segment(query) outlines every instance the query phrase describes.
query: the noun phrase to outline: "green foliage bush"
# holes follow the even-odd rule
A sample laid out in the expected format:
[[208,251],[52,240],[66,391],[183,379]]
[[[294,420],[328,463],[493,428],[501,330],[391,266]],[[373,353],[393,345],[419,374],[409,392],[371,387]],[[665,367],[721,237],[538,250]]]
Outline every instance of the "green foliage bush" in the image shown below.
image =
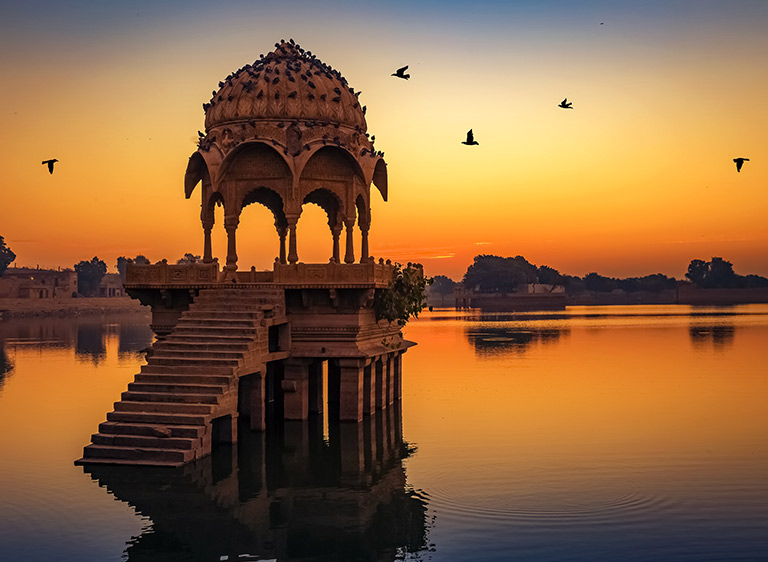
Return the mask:
[[398,262],[394,264],[393,278],[386,289],[380,289],[376,291],[374,299],[374,308],[377,321],[384,319],[390,322],[396,322],[400,326],[404,326],[411,317],[416,317],[426,306],[426,286],[432,283],[432,279],[424,276],[423,267],[419,264],[409,262],[404,269]]

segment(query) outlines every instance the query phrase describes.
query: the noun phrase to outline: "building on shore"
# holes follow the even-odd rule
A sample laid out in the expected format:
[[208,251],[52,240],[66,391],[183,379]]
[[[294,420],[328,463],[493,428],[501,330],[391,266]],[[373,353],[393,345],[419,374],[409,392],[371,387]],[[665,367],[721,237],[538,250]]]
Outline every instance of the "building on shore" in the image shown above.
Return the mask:
[[20,267],[12,267],[5,270],[0,281],[0,298],[34,299],[71,298],[77,296],[77,273],[70,269],[47,269]]
[[485,293],[471,289],[467,289],[461,286],[456,288],[454,292],[455,307],[459,309],[464,308],[478,308],[491,311],[542,310],[563,310],[566,305],[566,295],[564,287],[560,285],[531,284],[518,285],[516,293]]

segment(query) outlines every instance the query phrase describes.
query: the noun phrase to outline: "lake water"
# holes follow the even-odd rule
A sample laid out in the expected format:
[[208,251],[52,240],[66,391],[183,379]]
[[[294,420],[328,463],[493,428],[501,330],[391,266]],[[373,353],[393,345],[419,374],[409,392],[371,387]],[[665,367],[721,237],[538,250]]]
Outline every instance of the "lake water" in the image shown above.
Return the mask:
[[419,343],[403,357],[403,403],[359,424],[297,423],[275,426],[264,435],[242,431],[237,447],[220,447],[213,456],[178,469],[75,467],[73,463],[139,368],[152,335],[142,317],[0,322],[0,561],[204,561],[269,558],[281,560],[584,561],[751,561],[768,559],[768,304],[731,307],[644,306],[628,307],[570,307],[564,312],[483,315],[478,312],[435,311],[408,325],[405,337]]

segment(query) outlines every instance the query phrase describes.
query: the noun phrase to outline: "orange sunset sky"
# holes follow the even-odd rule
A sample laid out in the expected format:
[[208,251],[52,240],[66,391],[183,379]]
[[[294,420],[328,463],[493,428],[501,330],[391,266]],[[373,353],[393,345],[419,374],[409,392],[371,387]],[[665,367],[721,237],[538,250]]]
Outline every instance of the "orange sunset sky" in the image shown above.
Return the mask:
[[[117,256],[143,254],[155,261],[202,253],[199,192],[184,200],[183,175],[204,119],[202,105],[225,76],[291,37],[345,75],[367,107],[368,128],[388,163],[390,200],[385,203],[376,190],[372,198],[371,255],[403,261],[421,261],[429,275],[445,274],[459,280],[475,254],[520,255],[572,275],[636,276],[659,272],[682,278],[691,259],[721,256],[733,262],[736,273],[768,275],[768,2],[695,0],[635,2],[598,1],[476,2],[138,2],[15,2],[0,6],[0,116],[2,175],[0,182],[0,233],[17,256],[17,265],[63,267],[97,255],[113,269]],[[244,210],[238,232],[239,267],[270,268],[279,247],[269,211],[253,204]],[[323,211],[309,203],[297,225],[300,260],[327,262],[331,241]],[[214,254],[224,261],[225,237],[220,214],[214,232]],[[396,68],[409,64],[410,81],[390,77]],[[52,176],[40,162],[51,157],[60,160]],[[460,144],[471,127],[480,146]],[[733,157],[751,158],[737,174]],[[573,103],[573,111],[556,107],[565,96]]]

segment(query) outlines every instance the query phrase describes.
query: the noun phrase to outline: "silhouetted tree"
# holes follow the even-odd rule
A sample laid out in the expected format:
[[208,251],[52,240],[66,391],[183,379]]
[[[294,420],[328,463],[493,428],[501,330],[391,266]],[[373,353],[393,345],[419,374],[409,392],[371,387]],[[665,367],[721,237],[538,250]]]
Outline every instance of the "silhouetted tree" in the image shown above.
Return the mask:
[[97,296],[99,285],[107,270],[106,263],[95,256],[92,260],[88,261],[83,260],[73,267],[77,273],[77,277],[79,292],[85,296]]
[[700,287],[705,288],[735,288],[745,286],[744,278],[734,273],[732,263],[727,261],[720,257],[714,257],[708,262],[696,258],[690,262],[686,276],[691,282]]
[[177,260],[177,264],[190,264],[198,262],[201,258],[201,256],[189,253],[185,253],[183,257]]
[[594,272],[591,272],[584,277],[584,286],[586,290],[597,292],[610,292],[616,288],[618,288],[616,281],[614,279],[600,275]]
[[493,255],[479,255],[474,258],[473,264],[468,267],[463,279],[463,285],[469,289],[477,289],[482,292],[515,292],[518,285],[537,282],[537,268],[523,257],[505,258]]
[[15,254],[6,244],[3,236],[0,236],[0,277],[1,277],[9,265],[15,260],[16,256]]
[[129,263],[140,264],[149,264],[150,262],[144,255],[138,255],[134,258],[128,258],[124,256],[117,257],[116,269],[117,269],[122,281],[125,282],[127,265]]
[[564,285],[564,279],[562,274],[554,268],[544,265],[538,267],[537,274],[538,282],[545,285],[550,285],[552,291],[556,285],[557,286]]
[[439,295],[442,301],[447,296],[452,295],[457,282],[444,275],[437,275],[432,278],[432,284],[429,292]]

